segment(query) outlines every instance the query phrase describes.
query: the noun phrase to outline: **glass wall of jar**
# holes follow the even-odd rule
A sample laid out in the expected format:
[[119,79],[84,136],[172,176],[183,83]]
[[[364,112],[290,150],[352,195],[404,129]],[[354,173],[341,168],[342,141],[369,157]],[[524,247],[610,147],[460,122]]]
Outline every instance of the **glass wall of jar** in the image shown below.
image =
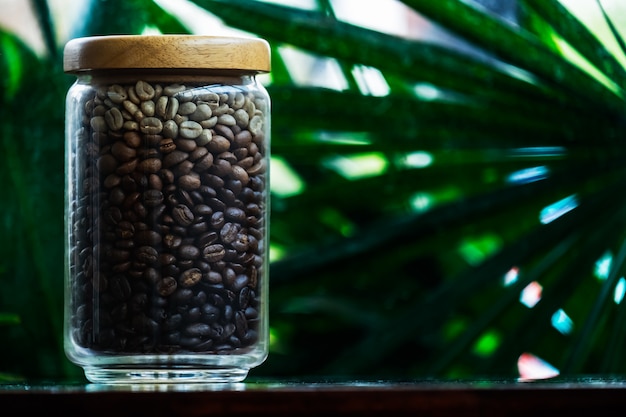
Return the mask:
[[269,47],[264,40],[180,35],[154,36],[107,36],[75,39],[66,44],[64,60],[65,71],[78,77],[66,96],[66,251],[65,350],[69,359],[84,368],[86,377],[93,382],[116,383],[141,382],[231,382],[244,380],[250,369],[264,362],[268,352],[268,238],[270,98],[255,75],[269,71]]

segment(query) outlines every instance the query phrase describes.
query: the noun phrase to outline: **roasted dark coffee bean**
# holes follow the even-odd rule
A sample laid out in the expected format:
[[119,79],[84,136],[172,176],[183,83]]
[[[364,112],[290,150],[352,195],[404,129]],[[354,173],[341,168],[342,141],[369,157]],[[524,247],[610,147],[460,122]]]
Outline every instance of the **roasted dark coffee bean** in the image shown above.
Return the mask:
[[184,271],[181,275],[179,280],[180,284],[184,287],[191,287],[197,284],[201,280],[202,276],[202,272],[197,268],[192,268]]
[[174,150],[166,155],[163,159],[163,164],[162,164],[165,168],[169,168],[175,166],[188,158],[189,154],[185,152],[178,150]]
[[246,308],[244,313],[246,318],[250,320],[253,320],[258,318],[258,312],[254,307],[250,307],[250,306]]
[[137,167],[141,172],[148,173],[156,173],[160,170],[162,165],[162,161],[158,158],[148,158],[139,162]]
[[180,259],[189,260],[191,260],[199,258],[201,254],[200,249],[193,245],[181,245],[178,250],[178,254]]
[[219,244],[212,244],[203,248],[202,253],[203,258],[209,262],[217,262],[223,259],[225,255],[225,249],[223,245]]
[[236,240],[240,230],[241,226],[237,223],[230,222],[226,222],[221,229],[219,234],[222,241],[227,244],[231,244]]
[[246,286],[248,279],[246,276],[246,281],[240,291],[239,290],[237,301],[238,301],[238,305],[240,309],[245,310],[249,305],[252,295],[252,291],[251,293],[250,287]]
[[163,238],[163,242],[164,246],[170,249],[175,249],[179,247],[182,243],[182,239],[180,236],[171,234],[166,234]]
[[109,201],[112,205],[116,206],[120,206],[123,202],[125,198],[126,197],[124,192],[121,187],[116,187],[111,190],[111,191],[109,195]]
[[135,233],[135,239],[138,244],[148,246],[155,246],[161,243],[162,239],[160,234],[155,231],[151,230],[142,230]]
[[182,271],[193,268],[193,262],[195,261],[188,259],[183,259],[179,257],[177,264],[177,265]]
[[140,262],[147,264],[153,264],[157,262],[159,258],[159,253],[154,247],[150,246],[142,246],[136,249],[135,258]]
[[142,141],[141,137],[139,133],[134,131],[128,131],[123,134],[123,139],[126,144],[127,145],[132,148],[137,148],[141,145]]
[[250,279],[247,275],[243,274],[239,274],[232,283],[231,288],[234,292],[239,292],[245,288],[250,283]]
[[249,235],[245,233],[238,233],[235,239],[231,244],[231,245],[236,251],[240,252],[244,252],[248,250],[250,246]]
[[146,206],[151,207],[155,207],[159,205],[163,202],[164,198],[163,193],[159,190],[155,189],[146,190],[143,194],[143,201]]
[[222,228],[225,224],[225,220],[224,213],[220,211],[217,211],[211,216],[210,223],[213,228],[214,229],[218,230]]
[[184,333],[190,336],[197,337],[206,337],[212,334],[212,329],[210,325],[203,323],[195,323],[185,327]]
[[[199,188],[201,184],[201,181],[199,175],[195,173],[190,173],[192,174],[187,173],[187,174],[180,177],[178,181],[179,186],[188,191],[195,190]],[[191,168],[193,168],[193,164],[191,164]]]
[[202,320],[206,323],[212,324],[217,322],[220,318],[221,312],[219,308],[211,304],[205,303],[200,308],[202,315]]
[[189,227],[188,231],[189,235],[193,236],[197,236],[209,231],[210,225],[205,221],[201,221],[193,224]]
[[179,341],[180,345],[191,350],[195,349],[194,348],[202,343],[202,339],[198,337],[180,337]]
[[200,319],[202,314],[200,308],[196,307],[192,307],[186,312],[184,316],[187,322],[198,322]]
[[161,273],[155,268],[153,267],[149,267],[144,270],[143,275],[144,279],[151,284],[156,284],[160,279],[161,277]]
[[226,304],[224,307],[223,313],[223,317],[226,322],[231,322],[233,319],[234,315],[234,311],[233,307],[229,304]]
[[248,321],[246,317],[245,316],[244,312],[238,310],[235,314],[235,318],[236,332],[238,337],[241,338],[245,338],[246,335],[248,331]]
[[183,318],[181,314],[172,314],[165,318],[165,319],[163,323],[163,327],[165,331],[170,331],[179,329],[183,322]]
[[230,148],[231,142],[225,137],[217,134],[212,136],[212,140],[207,144],[207,148],[214,154],[218,154],[226,151]]
[[216,232],[212,231],[204,233],[196,237],[196,245],[201,248],[203,248],[215,242],[218,238],[218,236]]
[[[191,173],[194,166],[194,162],[187,160],[181,162],[172,168],[173,173],[178,179],[177,184],[180,189],[189,190],[190,188],[186,187],[187,183],[191,179],[187,178],[183,180],[182,176],[186,176]],[[199,175],[195,171],[193,175]]]
[[159,280],[156,284],[156,289],[159,294],[164,297],[169,296],[176,291],[178,283],[177,283],[176,279],[170,276],[166,276]]
[[238,223],[242,223],[245,222],[246,216],[246,215],[245,211],[239,208],[233,207],[229,207],[224,211],[224,215],[227,220],[233,221]]
[[[115,142],[111,148],[111,155],[113,155],[117,161],[123,162],[127,162],[133,160],[137,155],[136,149],[129,147],[126,143],[122,142]],[[103,163],[101,161],[101,166]]]
[[179,187],[176,191],[176,196],[180,202],[181,203],[188,206],[188,207],[192,207],[196,204],[188,191]]
[[106,253],[109,261],[113,263],[118,263],[126,261],[130,258],[130,252],[126,250],[116,249],[112,249]]
[[209,206],[205,204],[198,204],[193,207],[193,211],[196,215],[200,216],[209,217],[213,214],[213,209]]
[[213,163],[209,170],[213,174],[220,177],[225,177],[231,174],[232,170],[232,165],[228,161],[221,159],[214,159]]
[[185,305],[193,298],[193,293],[192,289],[179,287],[172,295],[173,300],[178,304]]
[[182,226],[188,226],[193,223],[195,217],[191,209],[187,206],[183,204],[179,204],[172,209],[172,217],[176,222]]

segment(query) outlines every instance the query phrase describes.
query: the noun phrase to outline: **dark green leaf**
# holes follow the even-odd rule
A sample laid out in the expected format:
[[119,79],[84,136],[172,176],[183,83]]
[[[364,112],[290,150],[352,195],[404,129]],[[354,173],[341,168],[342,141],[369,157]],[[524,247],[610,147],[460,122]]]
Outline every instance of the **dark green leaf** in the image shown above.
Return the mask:
[[543,18],[554,28],[555,32],[571,45],[575,45],[576,50],[592,64],[605,74],[610,80],[623,79],[626,75],[626,70],[598,39],[595,35],[574,16],[557,0],[523,0],[522,5],[532,9],[532,14],[536,13]]

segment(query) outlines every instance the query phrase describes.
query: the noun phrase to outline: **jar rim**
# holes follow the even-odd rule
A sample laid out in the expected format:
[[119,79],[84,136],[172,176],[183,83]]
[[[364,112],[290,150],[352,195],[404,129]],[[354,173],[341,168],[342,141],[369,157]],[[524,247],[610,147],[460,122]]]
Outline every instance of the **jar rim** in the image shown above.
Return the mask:
[[159,69],[238,71],[256,73],[270,72],[270,48],[268,42],[259,38],[194,35],[103,35],[71,39],[64,47],[63,65],[64,71],[71,74],[100,70]]

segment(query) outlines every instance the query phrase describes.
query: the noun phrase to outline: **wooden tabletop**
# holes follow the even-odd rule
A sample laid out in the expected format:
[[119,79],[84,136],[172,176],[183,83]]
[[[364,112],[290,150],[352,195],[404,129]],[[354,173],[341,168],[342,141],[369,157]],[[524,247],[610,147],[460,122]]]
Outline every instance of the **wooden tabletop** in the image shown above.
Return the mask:
[[185,385],[138,385],[110,386],[76,383],[0,384],[0,413],[5,416],[5,410],[14,410],[21,415],[47,415],[53,410],[68,415],[95,416],[266,416],[302,416],[325,415],[383,416],[417,415],[440,416],[455,415],[462,416],[597,415],[626,409],[626,379],[585,377],[574,379],[527,382],[490,380],[389,382],[383,381],[312,382],[282,381],[250,382],[226,385],[189,384]]

